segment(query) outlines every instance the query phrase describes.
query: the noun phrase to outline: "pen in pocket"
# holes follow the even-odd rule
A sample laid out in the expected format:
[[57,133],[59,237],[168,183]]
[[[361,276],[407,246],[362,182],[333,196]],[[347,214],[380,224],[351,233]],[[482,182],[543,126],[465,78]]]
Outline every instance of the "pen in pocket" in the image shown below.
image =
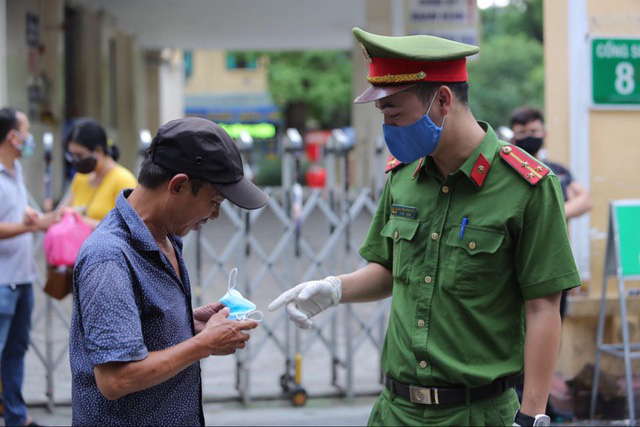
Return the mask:
[[461,231],[460,230],[459,240],[462,240],[466,226],[468,222],[468,218],[466,217],[465,216],[462,220]]

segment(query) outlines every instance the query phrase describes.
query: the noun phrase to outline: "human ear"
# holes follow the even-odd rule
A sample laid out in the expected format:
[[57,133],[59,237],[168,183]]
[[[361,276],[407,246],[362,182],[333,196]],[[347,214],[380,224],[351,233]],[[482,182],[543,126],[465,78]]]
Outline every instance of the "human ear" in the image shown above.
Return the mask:
[[451,90],[448,86],[443,85],[439,87],[436,97],[436,105],[438,108],[440,113],[444,116],[448,115],[452,105],[453,99],[453,94]]
[[168,182],[168,189],[170,194],[176,196],[180,193],[185,191],[188,187],[187,182],[190,180],[186,174],[181,173],[176,175]]

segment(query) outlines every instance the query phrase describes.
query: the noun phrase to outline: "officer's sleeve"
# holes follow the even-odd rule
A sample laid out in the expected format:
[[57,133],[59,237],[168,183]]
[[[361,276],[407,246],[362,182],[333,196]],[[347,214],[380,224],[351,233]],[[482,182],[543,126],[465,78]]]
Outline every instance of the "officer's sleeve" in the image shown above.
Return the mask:
[[515,265],[517,277],[525,300],[538,298],[580,285],[580,279],[569,242],[564,211],[564,204],[560,184],[557,176],[551,175],[536,186],[525,206],[522,219],[520,235],[516,244]]
[[83,342],[93,366],[109,362],[119,362],[134,361],[144,359],[148,352],[143,338],[140,315],[133,291],[131,278],[128,269],[116,260],[104,260],[74,271],[74,284],[77,293],[79,312],[82,324]]
[[380,232],[388,221],[390,213],[390,207],[392,203],[390,191],[392,176],[389,176],[386,183],[365,239],[359,251],[360,254],[367,262],[380,264],[390,270],[392,269],[392,264],[393,248],[391,239],[381,236]]

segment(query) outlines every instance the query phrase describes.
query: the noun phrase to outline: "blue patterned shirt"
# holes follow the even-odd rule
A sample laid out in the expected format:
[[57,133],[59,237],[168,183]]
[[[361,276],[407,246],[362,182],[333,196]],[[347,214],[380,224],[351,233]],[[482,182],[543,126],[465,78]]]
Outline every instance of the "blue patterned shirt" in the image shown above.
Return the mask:
[[105,218],[87,240],[79,253],[74,270],[72,323],[70,333],[70,360],[72,375],[73,425],[203,425],[200,364],[196,362],[169,380],[145,390],[129,394],[113,401],[106,399],[98,389],[93,371],[94,366],[110,362],[124,362],[141,360],[147,357],[148,352],[162,350],[178,344],[194,336],[194,328],[189,280],[182,254],[181,238],[171,237],[177,256],[181,273],[179,277],[164,254],[160,251],[149,230],[126,199],[132,190],[125,190],[117,199],[116,206]]

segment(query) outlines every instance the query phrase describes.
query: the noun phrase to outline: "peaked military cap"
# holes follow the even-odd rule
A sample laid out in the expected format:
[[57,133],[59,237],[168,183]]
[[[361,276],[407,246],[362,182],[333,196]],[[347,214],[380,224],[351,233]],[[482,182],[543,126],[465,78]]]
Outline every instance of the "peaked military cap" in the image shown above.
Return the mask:
[[478,47],[427,35],[419,35],[395,37],[372,34],[356,27],[351,31],[360,44],[366,59],[369,63],[369,75],[367,79],[371,86],[355,99],[355,103],[365,103],[386,97],[406,89],[419,82],[467,82],[466,57],[478,53]]

